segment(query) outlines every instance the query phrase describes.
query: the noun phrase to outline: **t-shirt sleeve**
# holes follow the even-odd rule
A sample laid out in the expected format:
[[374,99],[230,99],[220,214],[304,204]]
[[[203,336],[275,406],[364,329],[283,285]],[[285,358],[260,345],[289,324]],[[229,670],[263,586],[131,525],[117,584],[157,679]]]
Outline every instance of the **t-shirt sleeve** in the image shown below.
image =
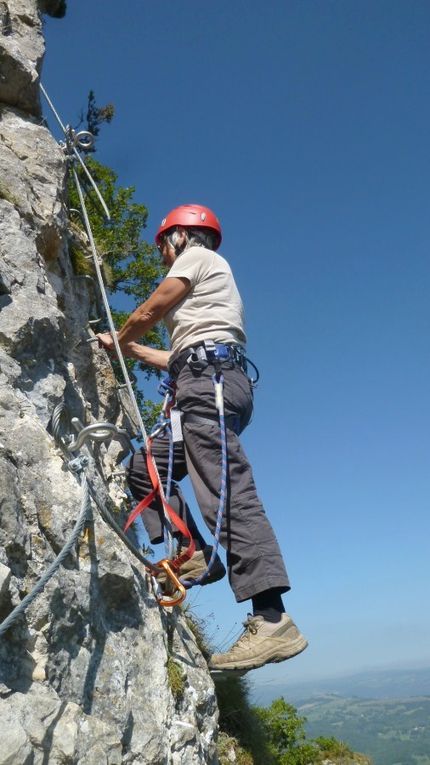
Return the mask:
[[192,288],[206,275],[209,264],[208,259],[201,247],[191,247],[180,255],[173,264],[166,277],[187,278],[190,282]]

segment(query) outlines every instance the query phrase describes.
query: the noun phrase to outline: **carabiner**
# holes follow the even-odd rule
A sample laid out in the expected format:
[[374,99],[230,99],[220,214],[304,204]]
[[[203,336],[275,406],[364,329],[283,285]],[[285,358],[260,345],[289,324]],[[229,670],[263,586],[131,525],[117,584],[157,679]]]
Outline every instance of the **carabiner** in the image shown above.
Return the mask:
[[181,604],[184,600],[186,596],[186,589],[174,572],[171,567],[172,562],[168,559],[163,559],[154,565],[161,566],[165,570],[167,577],[175,587],[176,592],[178,593],[177,598],[173,597],[167,600],[162,597],[157,600],[158,604],[165,607],[172,607]]

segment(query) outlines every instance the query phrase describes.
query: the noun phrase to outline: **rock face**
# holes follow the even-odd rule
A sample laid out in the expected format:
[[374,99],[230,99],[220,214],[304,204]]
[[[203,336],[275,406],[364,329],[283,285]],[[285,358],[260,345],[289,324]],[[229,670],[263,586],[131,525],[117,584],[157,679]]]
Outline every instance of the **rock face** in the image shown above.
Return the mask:
[[[52,413],[62,400],[71,416],[86,424],[102,420],[129,428],[130,420],[118,397],[113,372],[104,354],[86,341],[95,298],[89,281],[74,275],[68,252],[68,223],[64,209],[65,158],[46,127],[41,126],[38,80],[44,48],[37,0],[0,0],[0,622],[28,594],[67,541],[82,506],[80,478],[67,469],[62,452],[52,435]],[[1,732],[0,765],[114,765],[122,763],[172,765],[216,762],[214,741],[217,717],[214,689],[204,661],[180,610],[161,610],[154,599],[146,570],[104,521],[93,504],[93,521],[37,598],[0,639],[0,706]],[[115,512],[123,496],[122,480],[112,473],[125,453],[120,441],[82,448],[90,463],[90,482],[96,487],[102,503]],[[65,3],[44,1],[43,11],[61,15]],[[172,690],[171,662],[182,686]]]

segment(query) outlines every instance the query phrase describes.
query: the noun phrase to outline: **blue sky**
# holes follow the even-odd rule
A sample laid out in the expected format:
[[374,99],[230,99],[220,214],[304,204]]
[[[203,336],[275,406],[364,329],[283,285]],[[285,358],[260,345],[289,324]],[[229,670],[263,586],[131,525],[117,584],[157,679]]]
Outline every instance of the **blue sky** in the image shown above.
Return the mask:
[[[181,202],[197,201],[212,207],[222,221],[224,237],[221,253],[230,261],[247,310],[248,352],[261,370],[254,421],[243,438],[260,492],[282,547],[293,586],[285,604],[311,642],[308,650],[295,660],[251,673],[255,694],[263,683],[288,693],[288,682],[387,665],[410,665],[430,661],[429,557],[429,330],[430,242],[429,227],[430,7],[427,0],[270,0],[266,3],[224,0],[202,3],[195,0],[131,0],[123,6],[110,0],[102,4],[71,2],[65,20],[46,20],[47,53],[42,78],[64,121],[74,124],[91,88],[100,104],[113,101],[117,112],[113,123],[102,130],[97,158],[117,170],[121,184],[136,186],[136,198],[151,211],[146,236],[151,240],[164,213]],[[221,583],[192,594],[190,600],[219,643],[246,616],[246,604],[236,605],[227,584]]]

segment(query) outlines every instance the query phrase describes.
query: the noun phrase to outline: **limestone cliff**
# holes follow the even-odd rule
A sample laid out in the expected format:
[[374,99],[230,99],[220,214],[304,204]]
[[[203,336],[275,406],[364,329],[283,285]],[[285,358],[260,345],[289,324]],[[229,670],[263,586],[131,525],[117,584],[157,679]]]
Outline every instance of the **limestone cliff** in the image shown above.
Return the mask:
[[[115,380],[105,354],[86,341],[94,296],[88,281],[74,275],[68,251],[68,222],[64,207],[65,157],[40,118],[39,78],[44,49],[40,12],[62,15],[64,2],[46,0],[38,6],[36,0],[0,0],[0,571],[0,622],[30,591],[69,538],[81,506],[82,493],[78,477],[68,470],[51,430],[54,407],[64,400],[70,414],[85,424],[101,419],[128,428],[128,416],[118,397]],[[60,763],[87,765],[130,763],[155,765],[215,763],[216,702],[210,676],[181,613],[161,611],[156,602],[145,570],[93,507],[93,522],[40,595],[0,639],[0,706],[1,732],[0,765],[53,765]],[[104,503],[114,512],[122,499],[121,476],[113,475],[124,453],[120,442],[112,441],[92,448],[93,476]],[[172,654],[184,678],[181,693],[173,695],[166,665]]]

